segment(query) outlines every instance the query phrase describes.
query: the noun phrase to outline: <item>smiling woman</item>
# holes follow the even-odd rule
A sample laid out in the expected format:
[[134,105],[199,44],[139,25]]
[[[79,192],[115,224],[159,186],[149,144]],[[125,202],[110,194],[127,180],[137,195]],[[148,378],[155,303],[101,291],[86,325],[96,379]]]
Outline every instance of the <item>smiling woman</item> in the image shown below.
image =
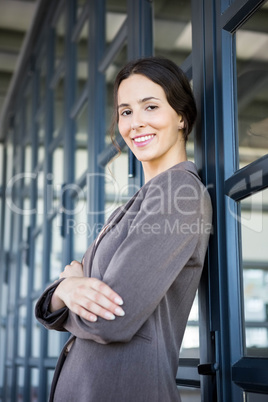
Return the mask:
[[116,79],[114,89],[114,119],[125,142],[142,164],[146,182],[126,204],[116,209],[106,223],[102,232],[85,253],[82,263],[75,261],[65,267],[58,280],[46,289],[36,305],[36,317],[46,328],[70,332],[71,336],[61,354],[54,377],[50,400],[57,401],[67,400],[85,402],[106,401],[173,402],[181,400],[175,381],[182,338],[201,275],[211,227],[211,205],[209,196],[198,175],[195,165],[187,160],[185,143],[195,121],[196,111],[195,103],[190,86],[183,72],[171,61],[160,58],[147,58],[131,62],[120,71]]

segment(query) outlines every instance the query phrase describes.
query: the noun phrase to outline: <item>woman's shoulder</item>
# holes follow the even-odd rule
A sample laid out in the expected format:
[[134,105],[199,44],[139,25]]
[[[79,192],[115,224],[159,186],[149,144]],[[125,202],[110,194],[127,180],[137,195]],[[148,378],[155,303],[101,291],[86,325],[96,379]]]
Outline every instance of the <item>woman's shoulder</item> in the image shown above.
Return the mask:
[[177,187],[188,184],[197,187],[203,188],[204,186],[199,175],[198,174],[196,166],[193,162],[189,161],[185,161],[177,164],[164,171],[157,175],[149,181],[148,181],[144,187],[153,187],[159,185],[171,189],[176,190]]

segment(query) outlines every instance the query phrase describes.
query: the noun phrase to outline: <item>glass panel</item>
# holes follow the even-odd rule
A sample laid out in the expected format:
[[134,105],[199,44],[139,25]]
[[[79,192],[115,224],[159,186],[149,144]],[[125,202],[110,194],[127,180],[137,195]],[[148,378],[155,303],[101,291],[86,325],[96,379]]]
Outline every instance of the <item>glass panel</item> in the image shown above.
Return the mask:
[[268,26],[267,22],[268,14],[267,6],[263,5],[236,33],[237,80],[238,125],[239,145],[239,156],[240,168],[268,153],[268,51]]
[[198,302],[198,298],[197,293],[189,316],[188,321],[184,335],[181,348],[180,355],[181,358],[199,358],[199,323]]
[[24,368],[22,367],[18,367],[17,372],[17,391],[16,400],[17,402],[21,402],[23,401],[23,397],[24,379]]
[[38,131],[38,148],[37,152],[38,154],[37,159],[38,157],[38,163],[42,162],[44,158],[44,148],[45,130],[45,118],[43,113],[40,119],[39,118]]
[[106,44],[109,45],[112,41],[116,35],[123,23],[126,19],[126,0],[106,0]]
[[178,388],[180,392],[181,400],[183,402],[201,402],[201,393],[200,389],[196,388],[186,387],[179,386]]
[[268,250],[267,246],[268,230],[268,189],[250,196],[241,202],[241,226],[242,248],[243,283],[244,301],[245,337],[245,353],[247,356],[264,357],[268,357]]
[[86,4],[87,0],[78,0],[77,3],[76,15],[77,19],[78,19],[81,14],[82,11],[85,4]]
[[[119,157],[116,158],[106,166],[105,171],[105,221],[117,207],[123,204],[127,201],[129,192],[128,177],[128,154],[127,149],[124,149]],[[139,188],[135,188],[133,192],[137,192]]]
[[[120,205],[125,202],[128,194],[128,151],[126,147],[122,151],[121,155],[117,158],[114,158],[112,162],[108,163],[105,170],[105,211],[106,219],[118,205]],[[119,71],[127,61],[127,54],[126,47],[125,45],[121,52],[117,56],[113,63],[107,69],[105,78],[106,82],[106,128],[105,145],[107,146],[111,145],[110,127],[113,111],[113,84],[116,76]],[[119,135],[118,130],[114,135]]]
[[39,370],[36,368],[35,368],[31,370],[31,394],[30,399],[31,397],[31,402],[38,402],[38,392],[39,374]]
[[25,250],[23,254],[23,256],[21,264],[21,268],[20,285],[20,297],[26,297],[28,292],[28,275],[29,269],[27,265],[26,264],[26,256],[27,250]]
[[53,220],[50,224],[52,226],[52,230],[50,230],[51,236],[51,242],[50,265],[50,272],[49,281],[53,281],[59,278],[60,273],[63,271],[62,260],[62,254],[63,238],[61,237],[60,228],[61,230],[60,224],[61,224],[60,220],[60,216],[58,215]]
[[19,309],[19,318],[18,339],[18,356],[21,357],[25,357],[26,341],[26,326],[27,310],[26,306],[21,306]]
[[49,395],[50,394],[51,386],[54,374],[54,370],[47,370],[47,395]]
[[180,65],[190,54],[192,50],[192,37],[191,14],[191,2],[182,0],[172,1],[168,2],[164,0],[154,0],[154,50],[156,56],[163,56],[168,58]]
[[32,100],[31,93],[27,93],[24,100],[25,104],[24,107],[25,107],[24,111],[25,115],[25,129],[24,138],[30,138],[31,136],[32,117]]
[[267,402],[268,400],[268,395],[266,394],[252,393],[244,392],[243,394],[244,398],[243,401],[246,402]]
[[84,25],[83,29],[82,29],[77,41],[77,58],[76,75],[77,73],[76,80],[77,85],[76,92],[76,97],[78,100],[78,98],[81,94],[82,90],[83,90],[88,79],[88,62],[89,58],[88,51],[88,33],[89,25],[88,20],[87,20]]
[[41,288],[42,284],[42,271],[43,251],[43,238],[42,234],[40,234],[36,237],[35,241],[34,254],[34,290],[38,290]]
[[64,112],[64,99],[65,101],[64,92],[64,88],[65,82],[64,77],[60,77],[62,78],[58,81],[56,88],[54,90],[54,124],[53,137],[57,137],[59,134],[63,126]]
[[52,331],[48,331],[48,357],[58,357],[60,353],[61,346],[60,341],[60,337],[61,333],[60,332]]
[[33,301],[32,308],[32,331],[31,348],[32,348],[31,352],[31,356],[34,357],[39,358],[40,356],[40,350],[41,330],[41,324],[36,320],[34,312],[35,307],[37,300],[37,299]]
[[46,72],[47,58],[45,57],[43,57],[40,63],[39,72],[39,99],[38,108],[40,109],[42,104],[45,100],[46,84]]
[[64,10],[61,14],[57,22],[55,29],[55,57],[54,62],[55,70],[63,59],[65,47],[65,36],[64,38],[65,32],[65,7]]
[[63,147],[58,147],[53,153],[53,162],[52,160],[53,168],[52,167],[53,171],[52,177],[53,181],[53,210],[55,211],[56,209],[59,205],[60,201],[61,187],[63,183],[64,177],[64,152]]
[[89,239],[91,232],[95,228],[90,228],[87,222],[87,207],[86,198],[85,193],[86,195],[86,189],[83,189],[80,194],[78,198],[76,197],[74,201],[74,211],[73,209],[74,214],[72,218],[67,219],[67,235],[71,230],[73,231],[74,251],[74,260],[81,261],[84,254],[89,245]]
[[75,179],[79,178],[87,169],[87,150],[88,128],[88,113],[87,111],[88,103],[86,103],[78,115],[76,121],[76,132],[75,139],[76,143],[75,164]]
[[39,173],[38,171],[37,182],[37,203],[36,207],[37,213],[37,225],[39,225],[43,222],[44,218],[44,174],[41,170]]

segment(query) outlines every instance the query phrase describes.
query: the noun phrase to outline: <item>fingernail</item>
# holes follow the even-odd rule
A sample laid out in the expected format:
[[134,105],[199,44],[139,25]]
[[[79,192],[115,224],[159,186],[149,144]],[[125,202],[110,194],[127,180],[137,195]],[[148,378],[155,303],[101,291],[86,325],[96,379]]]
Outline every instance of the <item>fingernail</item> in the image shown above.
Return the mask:
[[124,310],[122,308],[118,307],[115,309],[115,313],[119,316],[124,316],[125,314]]
[[116,301],[114,302],[120,305],[124,304],[123,303],[123,300],[121,298],[117,297],[116,296],[114,300]]
[[97,321],[97,317],[95,316],[91,316],[90,319],[92,322],[96,322]]
[[109,312],[105,312],[105,314],[104,314],[106,319],[113,320],[115,319],[115,315]]

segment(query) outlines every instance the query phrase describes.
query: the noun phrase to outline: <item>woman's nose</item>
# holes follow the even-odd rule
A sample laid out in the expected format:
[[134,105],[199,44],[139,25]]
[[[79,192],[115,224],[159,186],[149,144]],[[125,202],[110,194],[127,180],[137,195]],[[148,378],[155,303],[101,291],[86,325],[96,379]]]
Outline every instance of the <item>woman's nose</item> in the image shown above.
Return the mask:
[[131,125],[131,129],[133,130],[137,130],[137,129],[145,126],[145,123],[139,118],[136,118],[132,119]]

